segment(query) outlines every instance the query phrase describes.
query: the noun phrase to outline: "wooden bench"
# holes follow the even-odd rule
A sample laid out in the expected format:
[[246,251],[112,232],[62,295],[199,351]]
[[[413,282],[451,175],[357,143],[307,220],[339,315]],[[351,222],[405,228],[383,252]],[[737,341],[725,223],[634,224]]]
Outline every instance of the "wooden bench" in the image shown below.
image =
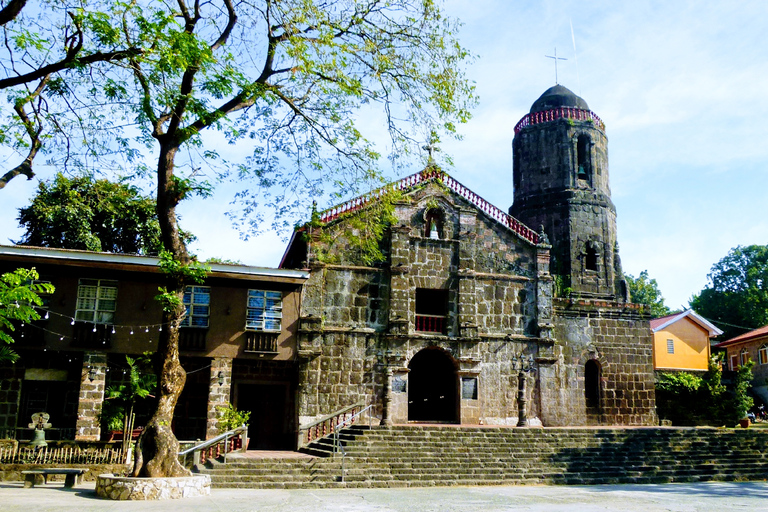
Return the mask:
[[25,470],[21,472],[25,476],[24,487],[29,488],[33,487],[38,482],[38,478],[42,478],[42,483],[47,485],[47,479],[48,475],[66,475],[64,487],[71,488],[77,485],[78,477],[83,475],[88,469],[54,468],[47,468],[45,469]]

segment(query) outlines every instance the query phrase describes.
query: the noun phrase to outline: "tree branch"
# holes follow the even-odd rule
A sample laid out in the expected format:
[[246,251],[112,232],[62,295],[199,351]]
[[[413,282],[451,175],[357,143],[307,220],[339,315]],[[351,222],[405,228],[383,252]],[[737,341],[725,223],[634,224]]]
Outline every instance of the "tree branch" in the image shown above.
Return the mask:
[[15,19],[24,7],[27,1],[28,0],[11,0],[5,7],[0,10],[0,26],[4,25]]
[[99,62],[104,62],[127,59],[133,58],[142,54],[144,50],[137,48],[129,48],[129,49],[103,53],[99,52],[78,58],[71,58],[68,56],[61,60],[25,74],[7,78],[0,80],[0,89],[3,89],[27,83],[75,66],[83,66]]

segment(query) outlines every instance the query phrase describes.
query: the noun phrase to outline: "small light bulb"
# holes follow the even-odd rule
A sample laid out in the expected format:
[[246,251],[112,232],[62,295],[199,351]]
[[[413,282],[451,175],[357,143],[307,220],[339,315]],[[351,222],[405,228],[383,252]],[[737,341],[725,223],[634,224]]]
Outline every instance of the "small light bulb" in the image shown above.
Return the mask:
[[149,327],[147,326],[145,330],[145,333],[148,333],[149,331]]
[[72,318],[71,323],[71,325],[75,325],[75,320],[76,319]]
[[47,320],[49,319],[49,312],[46,312],[44,319]]
[[114,325],[112,328],[112,334],[115,334],[116,332]]

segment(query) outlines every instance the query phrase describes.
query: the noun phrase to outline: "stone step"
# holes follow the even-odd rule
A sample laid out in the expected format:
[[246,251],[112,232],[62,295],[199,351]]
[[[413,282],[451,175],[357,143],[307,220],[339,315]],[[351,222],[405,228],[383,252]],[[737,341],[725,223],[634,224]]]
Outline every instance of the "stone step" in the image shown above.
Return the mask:
[[366,430],[354,427],[340,433],[345,452],[343,481],[340,454],[331,454],[333,443],[327,439],[313,443],[313,448],[326,456],[309,459],[229,459],[226,465],[213,462],[200,471],[210,474],[214,487],[286,488],[355,487],[399,487],[445,485],[497,485],[501,483],[536,483],[573,484],[688,482],[696,481],[765,479],[768,475],[768,459],[762,452],[768,438],[765,433],[703,429],[540,429],[425,427],[412,426]]

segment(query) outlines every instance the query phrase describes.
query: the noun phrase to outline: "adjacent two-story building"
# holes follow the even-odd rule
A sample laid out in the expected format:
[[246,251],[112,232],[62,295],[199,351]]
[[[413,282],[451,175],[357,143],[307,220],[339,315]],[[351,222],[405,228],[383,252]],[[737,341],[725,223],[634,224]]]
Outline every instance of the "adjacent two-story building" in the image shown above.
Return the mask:
[[[16,327],[14,349],[22,356],[17,363],[0,369],[0,431],[24,439],[31,414],[42,411],[49,412],[53,429],[48,436],[92,441],[102,436],[100,414],[105,388],[120,382],[127,370],[125,356],[155,351],[163,324],[160,305],[154,298],[163,282],[157,258],[118,254],[0,245],[0,272],[35,266],[42,280],[52,283],[56,290],[44,299],[44,307],[40,308],[41,320]],[[180,334],[181,361],[187,373],[186,385],[175,412],[174,429],[180,439],[204,438],[216,432],[217,408],[231,401],[237,408],[252,411],[250,438],[254,447],[290,448],[295,444],[297,371],[296,336],[301,299],[301,287],[308,277],[305,271],[263,268],[240,265],[213,264],[204,284],[189,287],[184,299],[189,311]]]
[[753,371],[752,390],[759,396],[764,403],[768,403],[768,326],[764,326],[720,343],[714,346],[725,351],[728,369],[734,371],[749,361],[754,361]]

